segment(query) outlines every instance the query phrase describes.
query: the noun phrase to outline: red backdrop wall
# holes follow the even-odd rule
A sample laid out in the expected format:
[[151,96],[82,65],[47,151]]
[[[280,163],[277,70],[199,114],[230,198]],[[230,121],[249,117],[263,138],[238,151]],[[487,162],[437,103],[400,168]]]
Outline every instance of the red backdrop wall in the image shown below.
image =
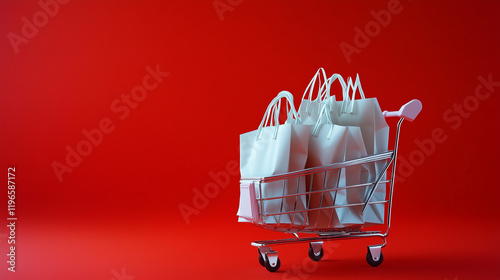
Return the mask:
[[[498,202],[500,192],[494,175],[498,170],[498,96],[500,92],[498,13],[500,6],[496,1],[362,1],[82,1],[0,1],[0,59],[0,160],[4,175],[0,239],[0,274],[5,279],[108,279],[245,278],[318,279],[322,278],[447,279],[499,279]],[[303,91],[318,67],[324,67],[328,74],[339,73],[346,77],[359,73],[366,96],[377,97],[383,110],[396,110],[410,99],[421,99],[424,108],[417,120],[402,127],[399,180],[396,186],[393,225],[383,265],[371,269],[364,261],[366,240],[332,244],[323,263],[308,261],[305,244],[277,248],[283,263],[279,273],[271,274],[258,265],[256,249],[249,244],[253,240],[285,236],[236,222],[239,193],[239,134],[256,129],[269,101],[281,90],[293,92],[297,107]],[[16,273],[8,271],[9,238],[7,203],[7,169],[12,165],[16,171]],[[207,201],[192,201],[208,185],[215,187]]]

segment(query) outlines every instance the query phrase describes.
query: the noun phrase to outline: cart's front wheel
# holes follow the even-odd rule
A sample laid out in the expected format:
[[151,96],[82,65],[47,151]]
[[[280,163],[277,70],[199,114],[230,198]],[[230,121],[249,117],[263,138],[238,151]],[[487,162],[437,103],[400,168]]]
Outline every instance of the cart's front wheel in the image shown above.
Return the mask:
[[265,262],[265,266],[268,271],[273,272],[277,272],[275,271],[279,270],[281,263],[279,258],[277,258],[277,260],[274,266],[272,266],[269,260],[269,258],[266,258]]
[[320,261],[324,255],[323,248],[321,248],[320,252],[317,254],[315,254],[313,249],[310,245],[309,249],[308,254],[311,260],[316,261]]
[[369,265],[373,266],[371,267],[376,267],[380,265],[383,261],[383,255],[381,251],[378,259],[374,260],[370,251],[369,249],[366,256],[366,259]]

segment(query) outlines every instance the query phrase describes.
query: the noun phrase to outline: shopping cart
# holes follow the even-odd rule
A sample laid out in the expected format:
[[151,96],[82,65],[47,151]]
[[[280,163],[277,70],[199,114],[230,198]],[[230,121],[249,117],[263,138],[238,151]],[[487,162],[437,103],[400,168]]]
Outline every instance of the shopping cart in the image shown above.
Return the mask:
[[[271,230],[294,234],[294,238],[275,240],[254,241],[250,245],[258,247],[259,257],[259,263],[272,273],[280,269],[280,261],[277,251],[272,250],[270,246],[298,243],[309,243],[309,257],[314,261],[319,261],[323,256],[323,242],[327,241],[378,237],[382,239],[382,244],[368,246],[368,251],[366,257],[367,263],[374,267],[381,264],[383,260],[382,248],[387,244],[386,240],[390,230],[392,203],[398,146],[401,125],[404,119],[413,121],[422,109],[422,103],[418,100],[412,100],[395,112],[384,112],[384,117],[400,117],[397,127],[394,150],[341,162],[262,178],[241,178],[240,185],[241,191],[247,191],[249,199],[240,203],[247,203],[244,209],[248,209],[247,220],[260,227]],[[363,231],[363,224],[339,228],[334,227],[318,228],[313,224],[308,224],[305,218],[303,224],[293,222],[295,216],[299,215],[303,216],[314,211],[330,212],[333,216],[336,208],[359,207],[363,215],[369,205],[375,205],[380,204],[387,208],[383,231]],[[311,183],[314,174],[324,173],[325,179],[329,172],[339,172],[353,166],[375,163],[376,162],[384,162],[383,167],[374,182],[352,185],[338,185],[333,188],[323,185],[323,190],[312,190],[290,194],[285,194],[285,189],[290,181],[299,184],[301,179]],[[320,204],[318,208],[310,208],[310,197],[320,194],[323,201],[323,196],[328,195],[336,196],[337,191],[364,188],[365,194],[364,202],[324,206]],[[283,196],[262,197],[262,185],[270,182],[283,182]],[[305,196],[309,198],[305,209],[283,209],[283,200],[298,199]],[[274,213],[264,213],[264,204],[268,201],[277,201],[281,200],[281,211]],[[372,201],[377,187],[389,183],[389,190],[386,194],[384,200]],[[285,214],[292,222],[284,223],[278,222]],[[390,181],[386,179],[386,172],[392,166]],[[298,233],[314,234],[314,236],[306,237],[299,237]],[[276,222],[270,223],[268,217],[274,217]]]

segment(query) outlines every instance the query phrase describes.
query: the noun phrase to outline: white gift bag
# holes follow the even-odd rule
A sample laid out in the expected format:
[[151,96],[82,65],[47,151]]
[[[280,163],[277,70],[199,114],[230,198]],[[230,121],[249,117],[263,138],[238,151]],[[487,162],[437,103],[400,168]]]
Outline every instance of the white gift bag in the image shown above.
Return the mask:
[[[338,108],[337,114],[340,125],[351,126],[355,126],[360,127],[367,155],[371,155],[381,153],[388,150],[389,127],[386,122],[376,98],[365,98],[358,75],[357,75],[355,83],[348,77],[347,90],[343,96],[344,100],[337,102]],[[364,172],[362,177],[356,169],[346,169],[345,177],[354,184],[361,183],[374,182],[383,169],[385,162],[363,164]],[[363,217],[366,225],[384,223],[384,204],[377,204],[368,206]],[[353,189],[348,191],[348,202],[352,203],[363,202],[370,188],[365,188]],[[385,184],[379,184],[371,201],[380,201],[385,199],[386,188]],[[361,99],[354,99],[358,91]],[[352,97],[349,97],[350,90],[352,90]],[[346,222],[350,221],[347,218]]]
[[[323,106],[317,122],[312,131],[309,141],[309,151],[306,165],[306,169],[343,161],[346,149],[348,133],[348,128],[344,126],[334,125],[330,117],[329,105],[326,101]],[[333,191],[323,192],[326,190],[331,190],[336,189],[339,181],[340,170],[333,170],[326,172],[316,173],[307,177],[307,182],[308,192],[312,192],[308,198],[309,204],[308,220],[310,228],[319,230],[334,227],[338,227],[340,223],[335,210],[328,208],[334,206],[337,192]],[[326,119],[326,123],[322,123],[322,119]],[[321,118],[324,114],[327,118]]]
[[[326,192],[318,192],[316,191],[333,190],[340,186],[344,186],[349,183],[349,178],[345,178],[345,172],[342,174],[340,169],[312,175],[308,181],[308,188],[313,192],[310,196],[309,205],[309,209],[324,208],[313,211],[309,211],[309,227],[317,229],[341,228],[354,224],[362,224],[363,220],[352,207],[328,208],[332,206],[347,205],[349,200],[348,190],[344,189]],[[335,102],[332,98],[331,101],[324,102],[320,117],[313,130],[309,142],[309,153],[306,168],[321,166],[356,158],[366,155],[360,128],[358,127],[350,127],[333,124],[331,119],[329,110],[330,106],[329,102]],[[361,177],[361,166],[354,166],[351,174],[356,170]],[[322,122],[326,119],[326,123]]]
[[[289,92],[281,91],[269,105],[258,129],[254,131],[240,135],[240,170],[242,178],[255,177],[264,177],[304,169],[307,158],[310,127],[300,124],[297,113],[294,108],[293,97]],[[280,215],[279,213],[284,212],[305,210],[306,202],[306,195],[285,198],[265,200],[262,205],[258,204],[259,212],[262,207],[263,222],[269,224],[284,224],[305,225],[305,212]],[[255,194],[257,198],[270,198],[301,193],[305,193],[305,178],[282,181],[263,183],[256,187]],[[284,124],[279,124],[279,114],[282,98],[287,99],[285,107],[289,108],[288,121]]]

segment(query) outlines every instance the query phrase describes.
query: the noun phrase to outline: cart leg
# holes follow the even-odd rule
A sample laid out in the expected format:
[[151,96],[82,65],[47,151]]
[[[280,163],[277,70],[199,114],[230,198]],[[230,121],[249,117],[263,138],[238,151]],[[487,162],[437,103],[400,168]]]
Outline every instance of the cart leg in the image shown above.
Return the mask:
[[310,246],[308,254],[312,261],[320,261],[323,256],[323,251],[322,247],[323,241],[320,241],[316,242],[309,242]]
[[366,257],[367,263],[374,267],[379,266],[383,261],[383,255],[381,251],[382,245],[371,245],[373,246],[368,246],[368,251]]
[[[276,272],[280,267],[280,260],[278,256],[278,252],[273,250],[270,247],[264,246],[258,248],[259,252],[259,262],[265,266],[268,271],[272,272]],[[263,261],[264,263],[261,262]]]

